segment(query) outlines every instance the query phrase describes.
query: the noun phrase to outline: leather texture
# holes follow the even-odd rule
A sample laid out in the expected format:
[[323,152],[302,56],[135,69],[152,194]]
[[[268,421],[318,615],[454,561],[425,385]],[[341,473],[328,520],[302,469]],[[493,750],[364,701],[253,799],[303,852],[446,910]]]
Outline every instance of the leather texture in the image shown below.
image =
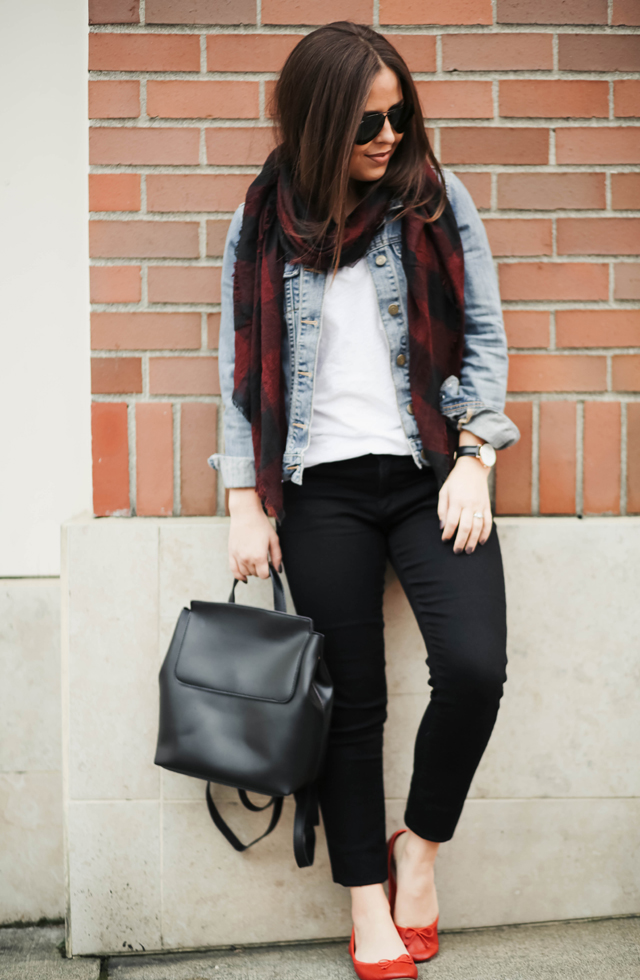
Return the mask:
[[[255,809],[246,796],[246,790],[278,798],[297,793],[296,857],[313,862],[313,824],[317,822],[317,803],[309,787],[318,776],[326,745],[334,693],[323,657],[323,636],[313,630],[312,620],[287,613],[282,584],[276,571],[271,567],[275,610],[266,610],[235,603],[235,582],[228,603],[193,602],[180,615],[160,673],[160,717],[155,763],[164,768],[245,791],[244,806]],[[212,818],[220,828],[220,818],[208,788],[207,800]],[[246,849],[230,830],[227,839],[239,850]],[[273,827],[277,823],[280,807],[274,806]]]
[[355,932],[352,931],[349,948],[355,972],[360,980],[417,980],[418,974],[414,961],[408,953],[392,960],[384,959],[375,963],[363,962],[356,959],[355,952]]
[[[439,947],[439,942],[437,929],[439,916],[429,926],[416,928],[396,926],[399,935],[412,958],[416,963],[429,961],[437,954]],[[394,916],[397,885],[393,852],[396,840],[401,834],[406,833],[406,829],[401,829],[393,834],[388,843],[388,881],[390,910],[392,917]]]

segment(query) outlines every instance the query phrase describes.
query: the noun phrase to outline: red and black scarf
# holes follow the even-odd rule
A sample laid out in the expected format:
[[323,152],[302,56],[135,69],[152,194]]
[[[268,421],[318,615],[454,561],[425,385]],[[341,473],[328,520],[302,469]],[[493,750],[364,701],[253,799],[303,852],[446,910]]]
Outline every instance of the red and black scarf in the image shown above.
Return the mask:
[[[274,150],[247,193],[234,277],[235,363],[233,402],[251,424],[256,470],[256,491],[270,515],[283,517],[282,490],[282,462],[287,434],[281,349],[285,326],[283,273],[286,261],[325,271],[333,265],[333,241],[330,235],[318,248],[313,247],[298,234],[301,205],[294,195],[287,169],[278,165]],[[402,260],[408,284],[409,369],[412,405],[425,454],[441,484],[449,472],[457,440],[439,410],[439,389],[445,378],[460,373],[464,341],[464,269],[462,244],[449,200],[437,221],[425,223],[428,207],[407,212],[402,219]],[[365,198],[348,218],[339,265],[351,265],[362,258],[390,210],[390,191],[381,185]],[[440,186],[436,175],[431,167],[425,166],[424,199]]]

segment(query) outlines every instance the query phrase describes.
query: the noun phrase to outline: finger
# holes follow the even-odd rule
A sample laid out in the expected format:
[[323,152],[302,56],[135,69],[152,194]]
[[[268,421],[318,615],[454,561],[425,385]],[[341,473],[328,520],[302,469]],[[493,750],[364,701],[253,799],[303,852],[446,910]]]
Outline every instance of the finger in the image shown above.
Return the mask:
[[493,519],[490,508],[484,508],[484,520],[482,532],[480,536],[479,543],[484,546],[489,537],[492,529]]
[[461,509],[459,505],[449,503],[444,519],[444,529],[442,535],[442,540],[445,541],[450,539],[454,534],[459,522],[461,514]]
[[282,561],[282,555],[279,538],[276,532],[273,532],[269,539],[269,550],[271,562],[277,570],[281,571]]
[[249,573],[247,570],[244,562],[237,558],[233,558],[236,568],[236,572],[234,572],[236,578],[245,583],[247,582],[247,577]]
[[459,554],[465,549],[469,536],[473,526],[472,508],[465,507],[461,513],[458,526],[458,532],[454,544],[454,553]]
[[449,505],[449,496],[447,484],[445,483],[441,489],[439,494],[437,511],[440,522],[440,527],[443,528],[445,524],[446,516]]
[[472,519],[473,521],[471,530],[465,546],[465,552],[469,554],[473,553],[478,543],[483,527],[484,516],[478,517],[474,515],[482,513],[477,509],[473,511]]

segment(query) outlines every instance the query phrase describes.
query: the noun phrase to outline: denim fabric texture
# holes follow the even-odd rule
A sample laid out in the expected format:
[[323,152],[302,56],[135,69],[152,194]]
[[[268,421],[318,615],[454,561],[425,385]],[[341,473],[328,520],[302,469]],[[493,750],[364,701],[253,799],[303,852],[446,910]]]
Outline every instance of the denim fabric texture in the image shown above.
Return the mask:
[[[454,174],[445,170],[446,187],[461,236],[465,267],[465,347],[460,379],[452,375],[443,382],[440,392],[440,410],[453,426],[470,431],[498,449],[509,447],[519,439],[518,429],[504,413],[508,366],[507,349],[497,280],[486,233],[469,192]],[[283,461],[283,480],[302,484],[305,452],[308,447],[319,337],[322,326],[323,298],[328,274],[288,263],[285,267],[285,319],[288,333],[283,338],[282,355],[288,432]],[[410,401],[407,301],[407,286],[401,259],[401,223],[391,215],[368,249],[366,259],[373,278],[390,353],[390,364],[401,420],[414,463],[419,467],[428,466],[421,456],[422,446],[415,418],[407,411]],[[227,488],[255,486],[255,473],[251,426],[232,402],[235,351],[233,304],[233,273],[244,205],[239,206],[229,228],[222,266],[222,305],[219,347],[219,365],[221,392],[225,408],[224,419],[225,452],[212,455],[208,463],[219,471]],[[400,366],[396,359],[403,353]]]

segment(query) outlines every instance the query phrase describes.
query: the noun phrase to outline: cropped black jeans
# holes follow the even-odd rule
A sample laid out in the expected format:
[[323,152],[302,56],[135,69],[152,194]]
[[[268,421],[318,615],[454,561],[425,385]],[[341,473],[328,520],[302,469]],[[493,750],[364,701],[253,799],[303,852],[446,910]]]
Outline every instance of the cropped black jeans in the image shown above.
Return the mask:
[[334,880],[349,887],[386,881],[385,819],[382,756],[387,699],[382,609],[386,561],[390,560],[408,598],[425,641],[432,694],[417,733],[412,780],[405,815],[406,825],[420,837],[435,842],[450,840],[459,819],[470,784],[493,729],[505,679],[506,653],[505,593],[500,549],[495,527],[486,543],[471,554],[454,555],[452,542],[442,542],[437,513],[437,484],[431,469],[418,469],[410,456],[369,455],[305,469],[303,485],[284,484],[285,517],[278,528],[287,576],[297,613],[311,617],[317,630],[325,635],[325,658],[334,684],[334,710],[327,754],[318,790]]

